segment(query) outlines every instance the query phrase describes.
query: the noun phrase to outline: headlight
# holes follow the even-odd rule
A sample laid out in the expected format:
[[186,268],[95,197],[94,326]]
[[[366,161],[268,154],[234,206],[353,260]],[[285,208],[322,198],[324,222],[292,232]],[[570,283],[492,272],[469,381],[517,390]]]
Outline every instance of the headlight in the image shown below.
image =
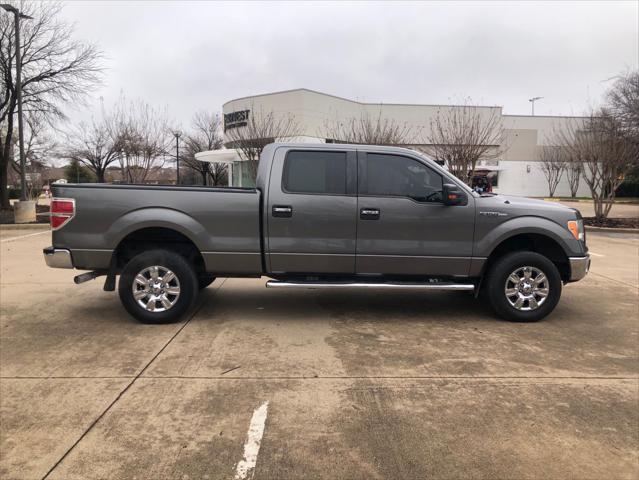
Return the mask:
[[576,239],[580,241],[585,241],[585,236],[583,219],[576,220],[572,220],[567,222],[567,227],[574,237]]

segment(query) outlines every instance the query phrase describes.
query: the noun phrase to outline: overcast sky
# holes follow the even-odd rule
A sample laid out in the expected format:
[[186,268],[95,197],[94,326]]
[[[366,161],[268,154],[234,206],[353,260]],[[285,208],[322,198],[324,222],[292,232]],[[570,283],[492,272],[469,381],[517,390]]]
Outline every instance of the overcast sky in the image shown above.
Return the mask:
[[[223,103],[237,97],[303,87],[361,101],[391,103],[451,103],[468,96],[478,103],[503,106],[506,114],[529,114],[529,97],[544,96],[536,105],[536,114],[579,114],[599,100],[611,77],[623,71],[638,68],[639,2],[497,3],[478,2],[384,3],[300,3],[114,2],[91,2],[68,2],[62,15],[76,24],[76,37],[98,44],[107,57],[105,83],[93,96],[111,103],[122,90],[129,97],[140,97],[153,104],[168,108],[171,116],[184,126],[197,109],[220,111]],[[79,111],[71,117],[85,116]]]

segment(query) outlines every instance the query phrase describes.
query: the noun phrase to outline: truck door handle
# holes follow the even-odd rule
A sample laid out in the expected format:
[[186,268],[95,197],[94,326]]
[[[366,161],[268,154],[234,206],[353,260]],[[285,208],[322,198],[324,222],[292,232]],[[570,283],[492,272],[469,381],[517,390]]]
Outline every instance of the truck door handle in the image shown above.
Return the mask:
[[272,207],[272,213],[273,217],[287,218],[292,217],[293,209],[291,206],[285,206],[277,205]]
[[362,208],[360,211],[360,219],[365,220],[378,220],[380,217],[380,210],[377,208]]

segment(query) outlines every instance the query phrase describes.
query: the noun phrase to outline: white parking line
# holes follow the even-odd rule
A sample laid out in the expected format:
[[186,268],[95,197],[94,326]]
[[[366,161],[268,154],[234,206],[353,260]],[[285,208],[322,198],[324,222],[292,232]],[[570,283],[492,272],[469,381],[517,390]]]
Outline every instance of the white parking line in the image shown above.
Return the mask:
[[248,478],[252,478],[256,464],[262,438],[264,431],[269,401],[266,401],[258,408],[254,412],[252,416],[247,435],[247,439],[244,446],[244,452],[243,459],[239,461],[236,467],[236,473],[233,480],[244,480]]
[[52,231],[48,230],[43,231],[20,236],[8,238],[9,239],[0,240],[0,243],[15,241],[25,238],[46,233],[50,233]]
[[589,251],[589,254],[596,257],[605,257],[605,255],[596,253],[595,252]]

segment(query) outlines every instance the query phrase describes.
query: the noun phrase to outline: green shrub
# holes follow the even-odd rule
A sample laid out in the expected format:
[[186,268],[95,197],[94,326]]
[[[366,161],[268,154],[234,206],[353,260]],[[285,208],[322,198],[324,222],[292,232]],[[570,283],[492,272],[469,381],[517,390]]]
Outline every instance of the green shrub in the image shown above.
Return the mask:
[[632,169],[624,179],[624,180],[619,186],[616,191],[616,197],[639,197],[639,166]]
[[71,183],[88,183],[95,182],[95,177],[93,172],[76,160],[72,160],[68,165],[64,167],[65,178]]

